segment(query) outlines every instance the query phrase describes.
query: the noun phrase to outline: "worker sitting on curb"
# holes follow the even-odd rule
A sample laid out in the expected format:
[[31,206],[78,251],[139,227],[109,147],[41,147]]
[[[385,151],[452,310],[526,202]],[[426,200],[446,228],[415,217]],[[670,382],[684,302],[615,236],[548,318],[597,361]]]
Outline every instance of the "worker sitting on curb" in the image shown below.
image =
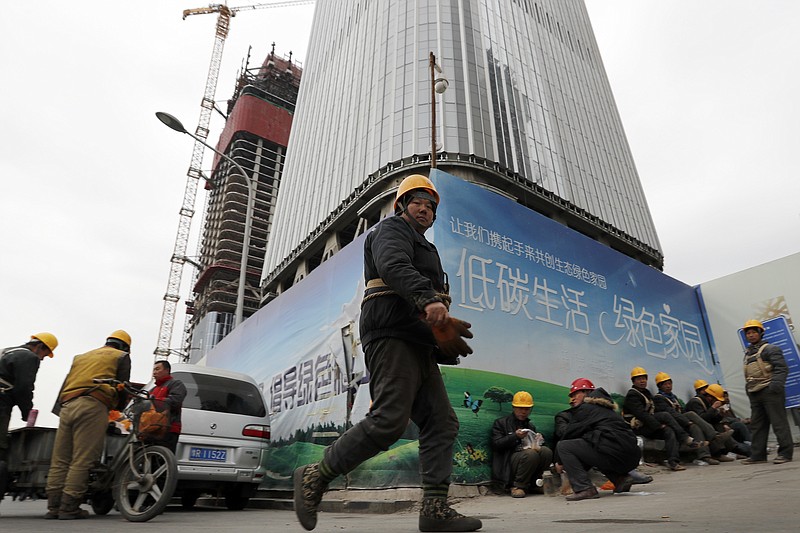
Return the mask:
[[653,397],[656,412],[665,412],[671,415],[685,431],[689,433],[695,441],[704,443],[696,451],[697,458],[693,463],[700,466],[711,465],[717,465],[722,461],[729,461],[728,456],[713,457],[713,452],[720,456],[721,442],[732,434],[731,429],[720,433],[710,424],[693,411],[685,411],[679,400],[673,393],[673,382],[669,374],[665,372],[659,372],[654,379],[659,392]]
[[723,423],[723,415],[724,395],[722,387],[715,383],[709,385],[686,403],[686,412],[694,412],[725,436],[716,443],[715,453],[717,453],[719,459],[729,461],[734,460],[727,455],[728,451],[740,455],[749,456],[749,447],[734,440],[732,436],[733,431]]
[[628,391],[623,404],[623,416],[629,423],[636,434],[647,438],[660,439],[664,440],[669,468],[674,471],[686,470],[680,463],[680,443],[684,443],[691,449],[698,449],[701,443],[695,442],[668,413],[656,412],[652,395],[647,388],[647,371],[641,367],[634,367],[631,372],[632,388]]
[[513,395],[512,404],[513,414],[499,418],[494,423],[492,429],[492,448],[493,452],[492,471],[492,478],[502,484],[504,488],[511,486],[511,497],[522,499],[531,488],[531,483],[542,476],[544,469],[550,466],[553,455],[551,449],[543,445],[543,440],[529,418],[534,403],[532,395],[525,391],[520,391]]

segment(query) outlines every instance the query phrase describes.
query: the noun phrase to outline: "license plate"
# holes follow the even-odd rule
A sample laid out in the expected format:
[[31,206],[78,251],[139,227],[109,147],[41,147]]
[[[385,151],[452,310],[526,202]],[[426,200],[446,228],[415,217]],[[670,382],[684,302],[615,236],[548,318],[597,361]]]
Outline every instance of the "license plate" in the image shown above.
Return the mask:
[[193,447],[192,447],[190,449],[190,460],[208,461],[217,462],[225,462],[227,459],[227,450]]

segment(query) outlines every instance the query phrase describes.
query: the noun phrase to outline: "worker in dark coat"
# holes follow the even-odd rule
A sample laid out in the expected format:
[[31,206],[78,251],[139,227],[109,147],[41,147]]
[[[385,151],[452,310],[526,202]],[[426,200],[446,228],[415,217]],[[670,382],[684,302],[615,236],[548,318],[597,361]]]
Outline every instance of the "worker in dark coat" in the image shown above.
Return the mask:
[[53,352],[58,344],[56,337],[50,333],[45,332],[32,335],[30,340],[21,346],[3,349],[0,353],[0,461],[7,461],[9,443],[7,433],[10,422],[13,406],[18,406],[23,421],[27,420],[33,405],[34,383],[42,360],[46,357],[53,357]]
[[778,452],[772,463],[781,464],[792,461],[794,445],[785,406],[786,396],[785,390],[788,368],[781,348],[766,341],[763,337],[765,330],[763,324],[756,320],[748,320],[743,327],[746,339],[749,344],[745,351],[743,363],[747,394],[750,401],[752,438],[751,457],[742,462],[746,464],[755,464],[767,462],[767,442],[771,425],[778,442]]
[[543,470],[550,466],[553,455],[552,450],[543,444],[543,439],[529,419],[530,412],[534,404],[532,395],[526,391],[518,391],[512,399],[513,414],[496,419],[492,426],[491,444],[493,452],[492,469],[492,479],[506,488],[511,487],[511,497],[522,498],[532,487],[532,482],[542,477]]
[[[322,460],[296,468],[294,475],[295,514],[303,528],[310,531],[316,527],[318,508],[324,493],[332,480],[351,471],[364,461],[386,450],[400,438],[411,420],[419,427],[419,458],[423,495],[419,518],[419,531],[474,531],[482,527],[481,520],[459,514],[447,502],[453,462],[453,448],[460,424],[450,402],[437,361],[441,355],[449,356],[449,364],[455,364],[459,356],[472,352],[461,337],[470,336],[469,325],[451,317],[448,310],[449,298],[446,278],[437,248],[423,236],[433,224],[440,198],[433,183],[425,176],[415,174],[405,178],[399,185],[395,201],[395,216],[387,217],[370,230],[364,242],[364,270],[366,285],[359,327],[366,366],[370,374],[370,394],[373,403],[367,415],[326,448]],[[455,331],[447,342],[441,341],[436,331]]]
[[634,481],[628,473],[638,465],[641,455],[636,436],[628,423],[616,411],[616,405],[609,394],[603,388],[597,388],[586,395],[581,403],[572,410],[572,418],[557,446],[557,454],[566,471],[575,494],[566,497],[570,502],[600,497],[588,474],[590,468],[595,467],[608,477],[615,486],[614,492],[628,492]]

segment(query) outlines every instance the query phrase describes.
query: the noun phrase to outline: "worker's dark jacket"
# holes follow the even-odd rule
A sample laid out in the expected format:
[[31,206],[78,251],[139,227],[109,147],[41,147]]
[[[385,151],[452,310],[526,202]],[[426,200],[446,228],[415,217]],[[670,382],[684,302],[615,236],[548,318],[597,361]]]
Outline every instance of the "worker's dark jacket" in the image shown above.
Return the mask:
[[652,413],[655,409],[653,397],[648,389],[641,389],[631,388],[628,392],[623,403],[623,411],[625,420],[629,420],[634,417],[643,423],[643,429],[649,432],[660,430],[662,424],[654,417]]
[[688,401],[686,405],[686,410],[695,412],[712,425],[721,424],[723,416],[720,410],[715,408],[711,407],[713,401],[711,401],[701,393]]
[[529,429],[536,432],[536,428],[529,419],[519,420],[513,414],[496,419],[492,427],[491,437],[492,457],[492,479],[502,483],[505,488],[513,484],[513,475],[511,463],[511,457],[514,452],[522,450],[522,441],[515,436],[516,429]]
[[559,441],[563,439],[567,428],[572,419],[572,415],[576,407],[571,407],[558,413],[554,416],[554,425],[552,449],[554,453],[553,460],[554,463],[560,463],[557,450],[557,445]]
[[679,424],[682,428],[688,428],[691,422],[684,414],[684,410],[678,398],[674,394],[670,393],[668,394],[660,391],[653,396],[654,405],[656,413],[661,412],[665,412],[672,416]]
[[372,294],[388,292],[386,288],[367,289],[360,318],[360,335],[364,345],[383,337],[394,337],[418,343],[436,346],[431,328],[419,318],[426,305],[443,300],[437,293],[445,293],[445,276],[436,247],[428,241],[400,216],[392,216],[383,220],[372,229],[366,238],[364,248],[364,272],[366,282],[381,278],[391,294],[369,298]]
[[28,415],[33,405],[32,401],[35,381],[40,364],[40,358],[25,346],[4,349],[0,357],[0,377],[14,387],[4,393],[0,392],[0,408],[6,408],[10,411],[15,404],[19,408],[23,420],[27,420]]
[[581,404],[572,410],[572,417],[563,435],[562,440],[581,438],[590,443],[594,450],[608,458],[612,467],[619,472],[627,472],[633,469],[638,465],[641,455],[636,436],[630,426],[616,410],[616,404],[608,393],[602,388],[598,388],[587,396]]

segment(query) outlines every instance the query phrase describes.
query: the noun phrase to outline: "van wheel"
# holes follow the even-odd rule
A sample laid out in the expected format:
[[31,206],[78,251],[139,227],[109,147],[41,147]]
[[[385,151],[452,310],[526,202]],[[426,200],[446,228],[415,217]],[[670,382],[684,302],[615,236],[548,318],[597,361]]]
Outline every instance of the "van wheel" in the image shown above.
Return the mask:
[[185,491],[181,496],[181,504],[184,510],[189,510],[193,509],[200,495],[200,491]]
[[232,510],[243,510],[247,505],[249,501],[249,496],[243,496],[241,487],[236,486],[227,488],[224,492],[225,502],[227,509]]

